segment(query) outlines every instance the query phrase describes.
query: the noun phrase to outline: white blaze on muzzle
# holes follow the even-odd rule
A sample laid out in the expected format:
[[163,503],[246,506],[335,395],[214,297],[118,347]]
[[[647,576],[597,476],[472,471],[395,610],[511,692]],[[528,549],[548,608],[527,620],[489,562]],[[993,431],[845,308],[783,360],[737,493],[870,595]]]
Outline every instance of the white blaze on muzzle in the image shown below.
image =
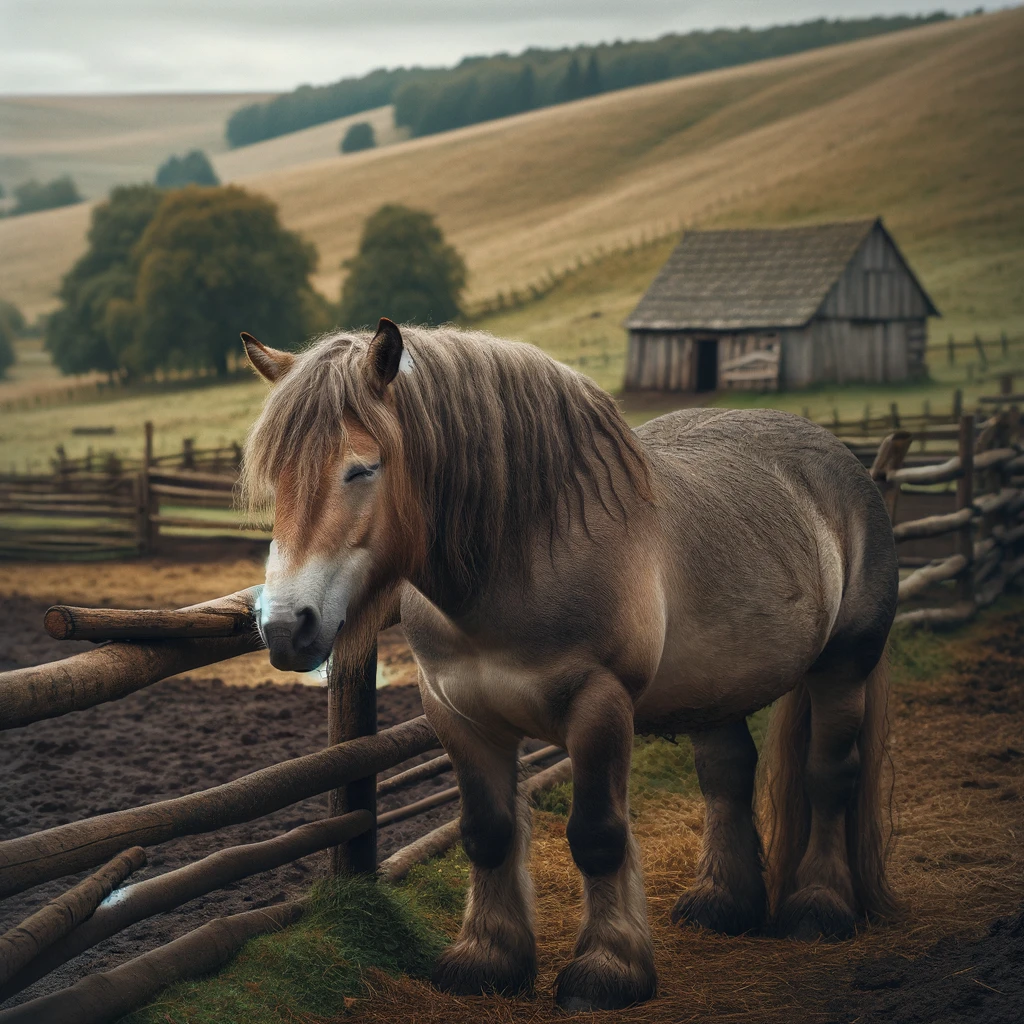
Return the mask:
[[344,550],[331,557],[319,555],[309,557],[297,565],[293,564],[282,547],[275,541],[271,543],[266,569],[266,580],[259,607],[259,626],[275,666],[289,670],[309,671],[326,660],[351,607],[359,600],[364,588],[370,564],[369,552],[364,549]]

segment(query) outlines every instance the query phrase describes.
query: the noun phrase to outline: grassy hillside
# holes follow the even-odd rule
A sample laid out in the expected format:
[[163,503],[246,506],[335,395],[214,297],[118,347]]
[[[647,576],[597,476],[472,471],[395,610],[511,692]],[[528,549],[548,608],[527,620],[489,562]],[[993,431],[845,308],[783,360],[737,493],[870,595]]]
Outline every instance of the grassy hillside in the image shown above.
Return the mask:
[[[237,149],[223,151],[212,159],[220,180],[248,183],[250,179],[295,167],[321,161],[336,161],[339,157],[339,144],[349,126],[358,122],[368,122],[373,126],[378,147],[386,146],[405,139],[408,134],[407,130],[395,128],[392,107],[386,106],[343,118]],[[259,187],[259,182],[253,182],[254,187]]]
[[72,175],[82,194],[88,198],[103,197],[114,184],[151,180],[158,165],[169,155],[199,147],[212,154],[227,149],[223,136],[225,118],[242,103],[265,99],[265,94],[179,94],[171,95],[81,96],[0,96],[0,180],[8,189],[32,177],[48,180],[64,173]]
[[[603,96],[365,153],[250,178],[248,183],[279,201],[285,222],[313,239],[321,253],[320,289],[334,297],[340,285],[340,260],[352,254],[366,212],[387,199],[430,208],[469,261],[472,298],[525,283],[599,246],[614,247],[677,222],[695,224],[790,223],[882,213],[956,331],[1024,326],[1024,192],[1024,82],[1019,55],[1024,39],[1024,11],[1017,9]],[[85,211],[69,209],[0,224],[0,294],[8,294],[31,311],[49,306],[60,275],[81,248]]]

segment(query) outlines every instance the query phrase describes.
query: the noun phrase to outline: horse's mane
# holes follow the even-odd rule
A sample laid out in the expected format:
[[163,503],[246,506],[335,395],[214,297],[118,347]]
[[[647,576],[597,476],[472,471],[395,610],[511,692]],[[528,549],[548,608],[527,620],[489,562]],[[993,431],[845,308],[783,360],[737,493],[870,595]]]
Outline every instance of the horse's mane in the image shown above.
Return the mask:
[[349,408],[381,446],[382,462],[403,458],[410,480],[421,497],[428,530],[428,567],[473,590],[498,568],[524,568],[538,527],[558,535],[563,517],[584,516],[588,493],[598,496],[607,511],[625,520],[638,497],[644,504],[652,499],[649,469],[641,445],[620,414],[612,398],[588,378],[553,360],[535,347],[449,326],[433,329],[405,327],[402,334],[412,366],[394,379],[394,412],[373,393],[362,371],[369,333],[329,335],[313,343],[273,389],[246,442],[241,483],[242,497],[250,507],[268,506],[274,485],[286,466],[298,502],[316,501],[323,466],[336,452],[343,433],[342,413]]

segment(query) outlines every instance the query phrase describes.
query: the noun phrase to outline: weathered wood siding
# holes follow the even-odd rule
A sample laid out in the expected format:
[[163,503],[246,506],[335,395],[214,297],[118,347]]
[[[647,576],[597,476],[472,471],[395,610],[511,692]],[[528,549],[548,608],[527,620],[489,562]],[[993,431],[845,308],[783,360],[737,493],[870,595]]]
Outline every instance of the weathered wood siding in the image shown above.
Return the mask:
[[925,298],[894,247],[881,227],[876,225],[868,235],[861,247],[826,297],[817,316],[833,319],[856,320],[924,320],[929,313]]
[[685,334],[665,332],[631,331],[627,353],[626,382],[627,389],[644,390],[680,391],[692,390],[693,356],[692,340]]

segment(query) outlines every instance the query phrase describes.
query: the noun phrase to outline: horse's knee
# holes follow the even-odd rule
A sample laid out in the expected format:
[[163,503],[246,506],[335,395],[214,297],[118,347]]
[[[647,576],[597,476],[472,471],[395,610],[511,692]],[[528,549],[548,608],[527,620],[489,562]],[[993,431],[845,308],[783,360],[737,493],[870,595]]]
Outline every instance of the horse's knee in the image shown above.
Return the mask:
[[515,840],[515,820],[513,816],[501,813],[495,808],[476,809],[466,806],[463,811],[461,822],[461,832],[464,849],[471,863],[480,868],[493,870],[502,865],[512,850]]
[[613,818],[596,821],[587,819],[574,811],[570,816],[566,831],[572,857],[580,871],[589,876],[602,876],[618,872],[625,861],[628,841],[628,828],[626,822]]

